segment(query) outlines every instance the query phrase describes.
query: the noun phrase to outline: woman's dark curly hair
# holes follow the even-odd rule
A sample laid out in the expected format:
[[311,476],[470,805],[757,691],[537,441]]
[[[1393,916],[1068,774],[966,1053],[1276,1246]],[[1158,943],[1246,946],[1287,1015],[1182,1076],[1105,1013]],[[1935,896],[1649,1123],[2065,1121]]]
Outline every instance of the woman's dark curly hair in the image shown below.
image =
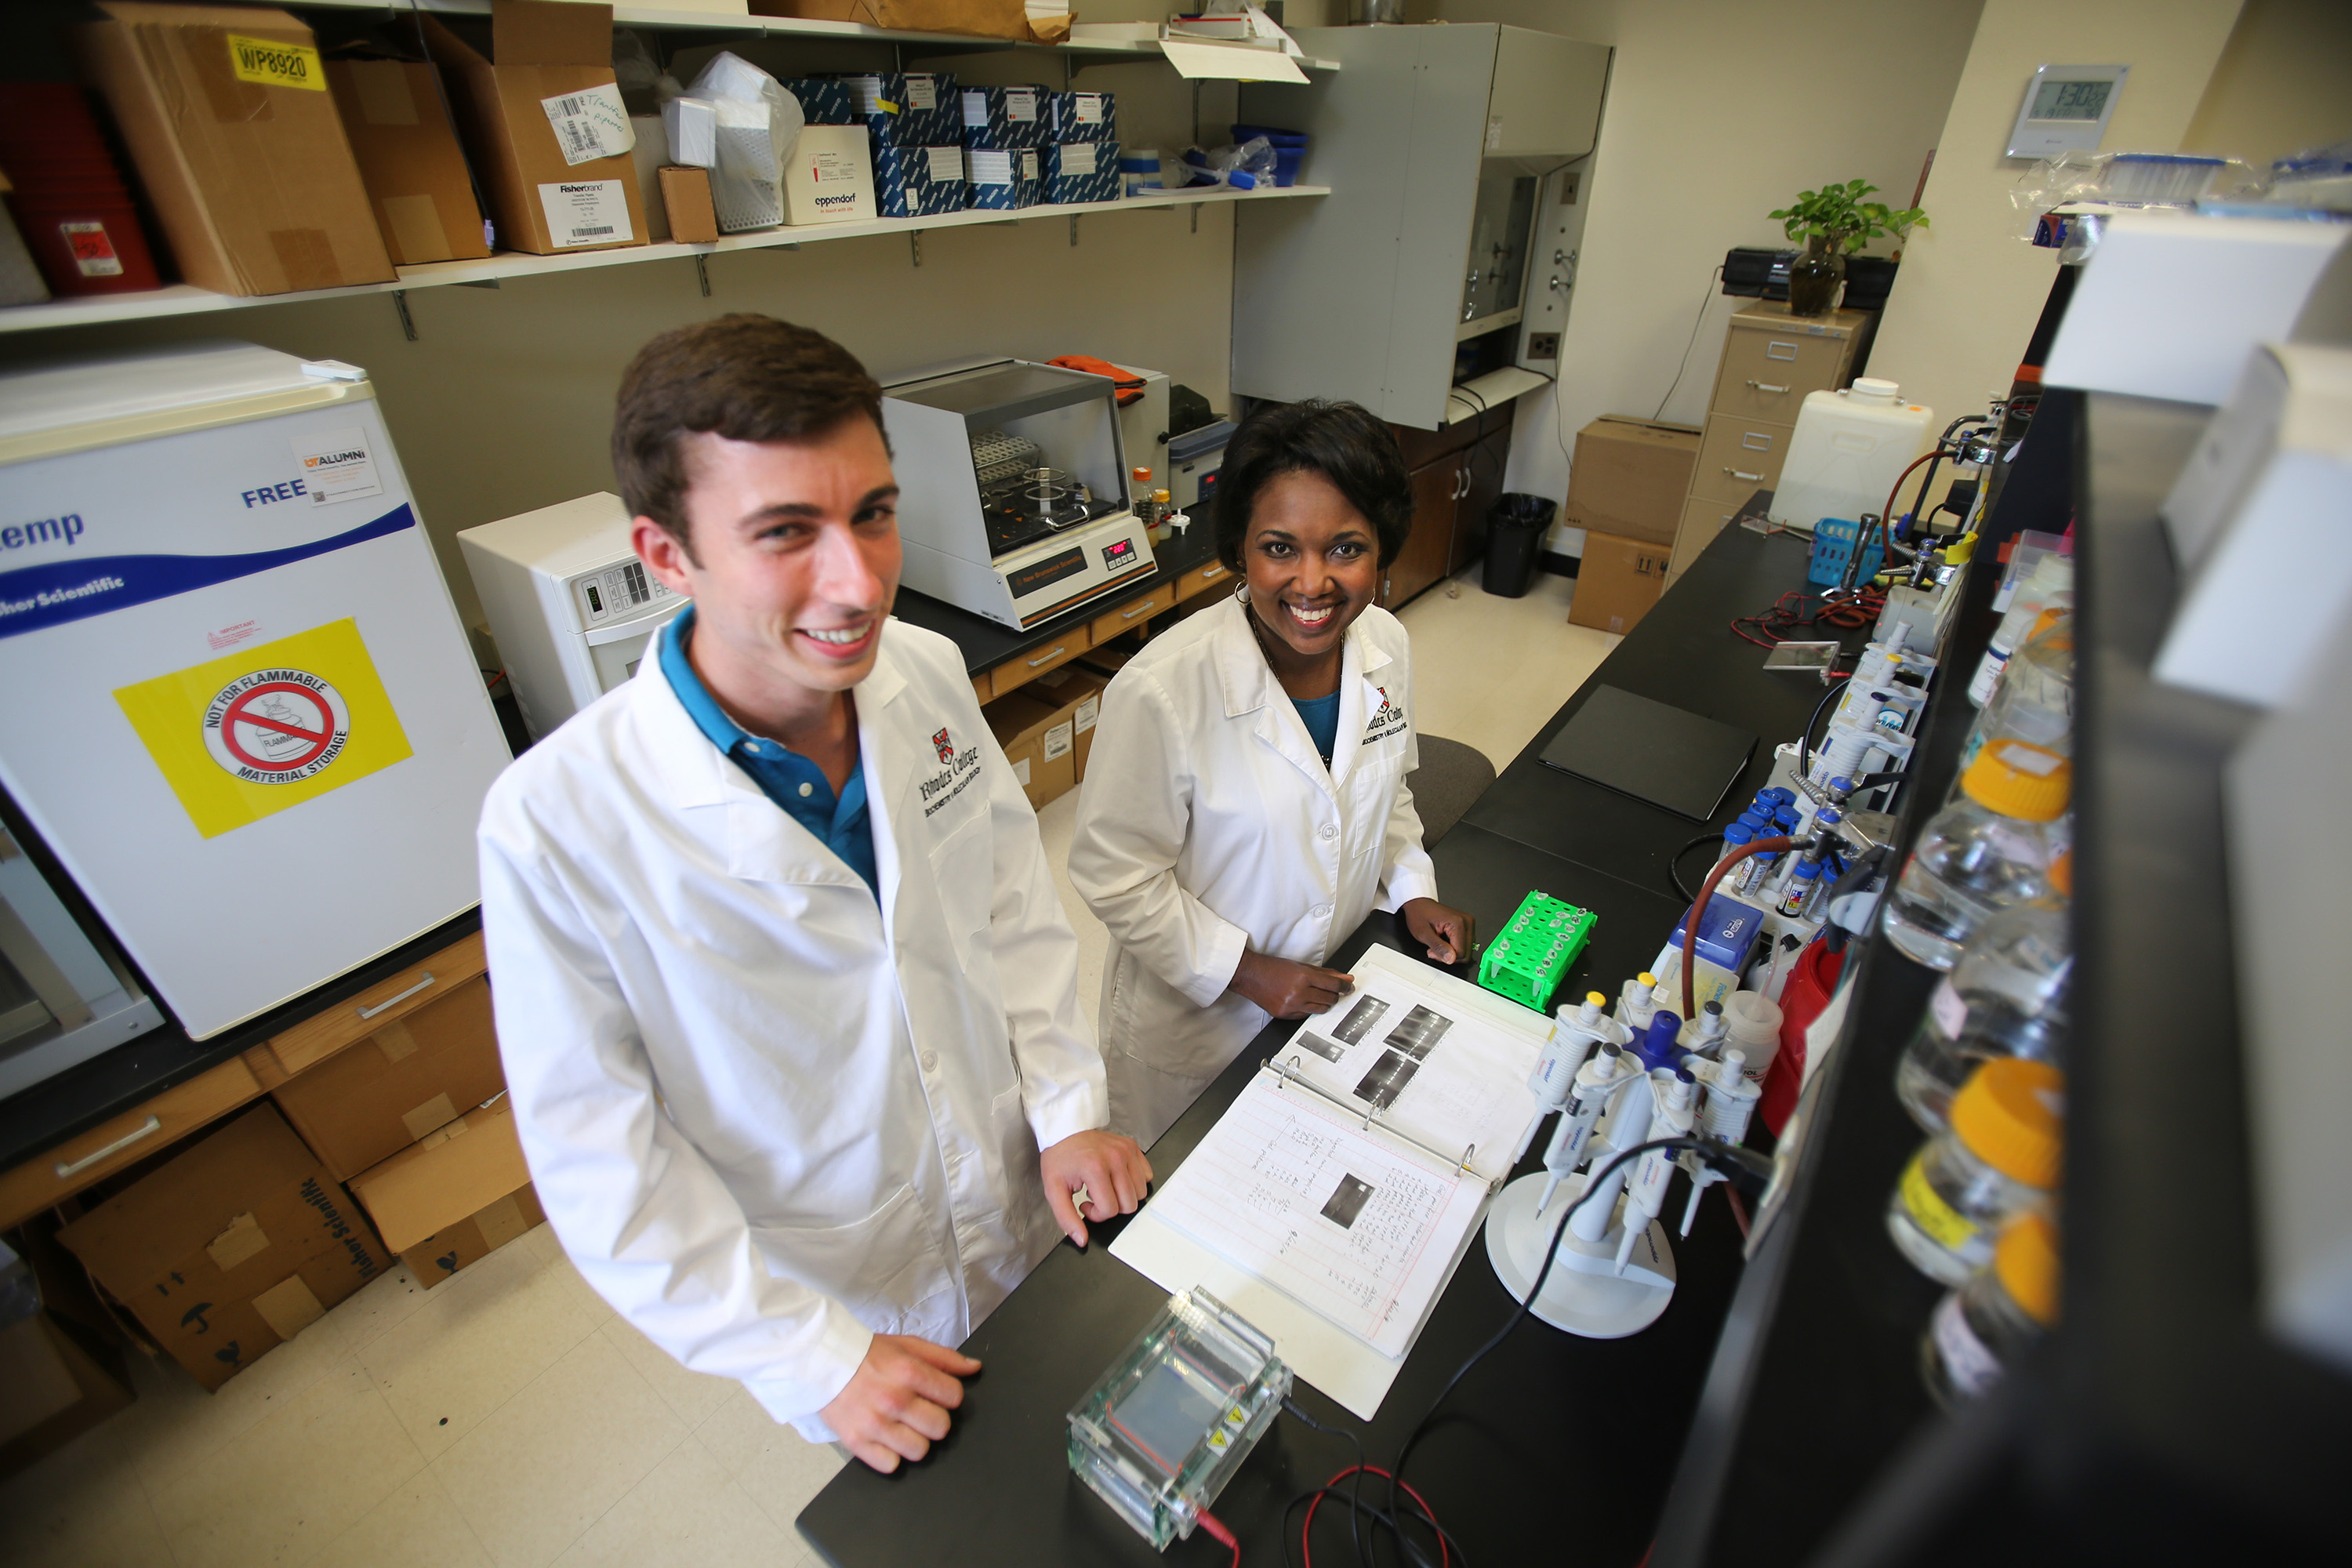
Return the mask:
[[1378,542],[1378,564],[1384,568],[1393,561],[1411,532],[1413,507],[1410,478],[1402,454],[1389,427],[1359,404],[1314,399],[1260,408],[1243,424],[1226,447],[1216,487],[1215,541],[1220,558],[1233,570],[1242,570],[1241,552],[1257,497],[1275,479],[1292,472],[1312,472],[1327,479],[1371,526]]

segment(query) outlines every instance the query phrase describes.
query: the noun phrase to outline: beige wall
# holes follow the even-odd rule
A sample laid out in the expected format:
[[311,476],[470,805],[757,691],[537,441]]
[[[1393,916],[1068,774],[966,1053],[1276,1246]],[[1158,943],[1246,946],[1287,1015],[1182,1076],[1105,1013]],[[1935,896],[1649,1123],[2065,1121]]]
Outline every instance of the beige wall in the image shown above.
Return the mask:
[[[1204,206],[1195,233],[1185,210],[1151,210],[1082,218],[1075,247],[1066,217],[927,233],[919,269],[903,236],[721,254],[709,261],[712,297],[701,297],[691,261],[673,258],[507,281],[500,289],[442,287],[407,294],[420,341],[405,342],[389,295],[305,301],[111,326],[0,336],[0,365],[203,338],[234,337],[308,357],[337,357],[368,369],[462,616],[478,621],[478,601],[453,539],[457,531],[614,485],[606,450],[613,397],[626,358],[658,330],[730,310],[766,310],[834,334],[880,374],[982,354],[1043,358],[1076,352],[1162,371],[1226,407],[1233,257],[1231,211]],[[1123,132],[1181,137],[1192,96],[1164,67],[1128,66],[1089,70],[1080,83],[1122,92]],[[1051,58],[1012,54],[971,58],[975,79],[1060,79]]]
[[2247,0],[2180,146],[2185,153],[2239,158],[2261,169],[2278,157],[2352,138],[2352,4],[2346,0]]
[[1987,0],[1948,115],[1924,200],[1935,225],[1914,237],[1872,353],[1871,371],[1901,381],[1908,396],[1932,405],[1940,423],[1984,406],[1988,396],[2005,393],[2051,287],[2057,253],[2019,241],[2011,194],[2030,165],[2003,156],[2008,136],[2032,75],[2043,63],[2127,63],[2133,68],[2102,144],[2105,151],[2179,152],[2236,20],[2241,0]]
[[[1616,49],[1558,391],[1528,400],[1515,434],[1510,488],[1560,498],[1575,432],[1599,414],[1637,414],[1699,423],[1708,402],[1727,316],[1738,302],[1719,293],[1712,274],[1731,246],[1787,243],[1768,213],[1808,188],[1860,175],[1879,185],[1890,205],[1908,205],[1958,79],[1981,0],[1789,0],[1767,7],[1735,0],[1441,0],[1441,15],[1452,21],[1502,21],[1614,46]],[[1551,548],[1580,551],[1575,530],[1558,530]],[[1674,384],[1687,343],[1689,364]]]

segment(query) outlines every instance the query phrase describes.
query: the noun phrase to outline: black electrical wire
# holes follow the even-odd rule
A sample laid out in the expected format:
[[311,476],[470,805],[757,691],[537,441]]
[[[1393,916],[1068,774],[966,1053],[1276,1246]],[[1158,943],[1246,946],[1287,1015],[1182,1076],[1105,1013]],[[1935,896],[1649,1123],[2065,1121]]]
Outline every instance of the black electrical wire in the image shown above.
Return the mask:
[[1809,779],[1811,773],[1811,736],[1813,729],[1832,700],[1841,695],[1845,689],[1839,686],[1834,677],[1801,731],[1798,777],[1801,782]]
[[1447,1397],[1475,1366],[1506,1340],[1530,1313],[1550,1274],[1560,1243],[1571,1218],[1591,1196],[1601,1191],[1611,1174],[1639,1155],[1663,1149],[1689,1150],[1711,1156],[1728,1148],[1719,1141],[1686,1135],[1648,1141],[1623,1151],[1591,1173],[1580,1195],[1565,1208],[1546,1249],[1544,1261],[1525,1298],[1498,1331],[1456,1369],[1410,1433],[1388,1475],[1390,1511],[1399,1512],[1398,1493],[1409,1458]]
[[1706,309],[1714,295],[1714,285],[1722,277],[1723,264],[1717,264],[1709,273],[1707,291],[1704,295],[1676,374],[1653,418],[1660,418],[1687,370],[1687,364],[1705,318]]
[[1667,878],[1672,888],[1685,906],[1694,902],[1696,895],[1685,887],[1679,875],[1679,862],[1689,851],[1704,843],[1724,839],[1725,834],[1719,830],[1700,835],[1690,839],[1670,858],[1667,867]]
[[[1286,1396],[1281,1401],[1284,1411],[1311,1429],[1328,1435],[1345,1438],[1354,1450],[1357,1461],[1348,1500],[1352,1539],[1359,1564],[1370,1564],[1360,1531],[1360,1486],[1367,1459],[1360,1439],[1346,1429],[1324,1425],[1310,1415],[1294,1400]],[[1287,1557],[1287,1519],[1289,1510],[1286,1506],[1283,1524],[1286,1561]],[[1299,1499],[1294,1498],[1289,1507],[1295,1507]]]

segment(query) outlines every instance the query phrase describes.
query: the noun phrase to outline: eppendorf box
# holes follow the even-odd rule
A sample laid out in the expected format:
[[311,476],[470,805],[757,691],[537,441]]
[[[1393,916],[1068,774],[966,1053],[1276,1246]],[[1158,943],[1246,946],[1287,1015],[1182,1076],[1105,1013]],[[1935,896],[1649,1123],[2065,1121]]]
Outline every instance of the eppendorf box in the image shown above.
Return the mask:
[[647,222],[631,155],[635,138],[611,66],[612,7],[559,0],[495,0],[487,27],[477,17],[424,15],[420,19],[433,59],[446,70],[464,141],[486,184],[499,247],[541,255],[646,244]]
[[877,216],[867,131],[861,125],[804,125],[786,162],[783,186],[786,224],[794,226],[871,219]]

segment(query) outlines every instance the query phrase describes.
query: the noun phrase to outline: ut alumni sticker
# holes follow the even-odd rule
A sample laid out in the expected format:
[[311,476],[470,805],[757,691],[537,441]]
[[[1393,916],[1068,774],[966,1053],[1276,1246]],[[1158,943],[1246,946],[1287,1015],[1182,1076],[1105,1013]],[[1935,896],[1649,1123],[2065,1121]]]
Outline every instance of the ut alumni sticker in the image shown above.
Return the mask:
[[345,700],[331,684],[309,671],[285,668],[249,672],[226,684],[208,703],[203,721],[205,743],[215,763],[238,779],[257,784],[286,784],[310,779],[332,764],[348,745],[352,723]]
[[930,737],[939,759],[942,763],[951,763],[954,756],[954,747],[948,730],[943,727]]

